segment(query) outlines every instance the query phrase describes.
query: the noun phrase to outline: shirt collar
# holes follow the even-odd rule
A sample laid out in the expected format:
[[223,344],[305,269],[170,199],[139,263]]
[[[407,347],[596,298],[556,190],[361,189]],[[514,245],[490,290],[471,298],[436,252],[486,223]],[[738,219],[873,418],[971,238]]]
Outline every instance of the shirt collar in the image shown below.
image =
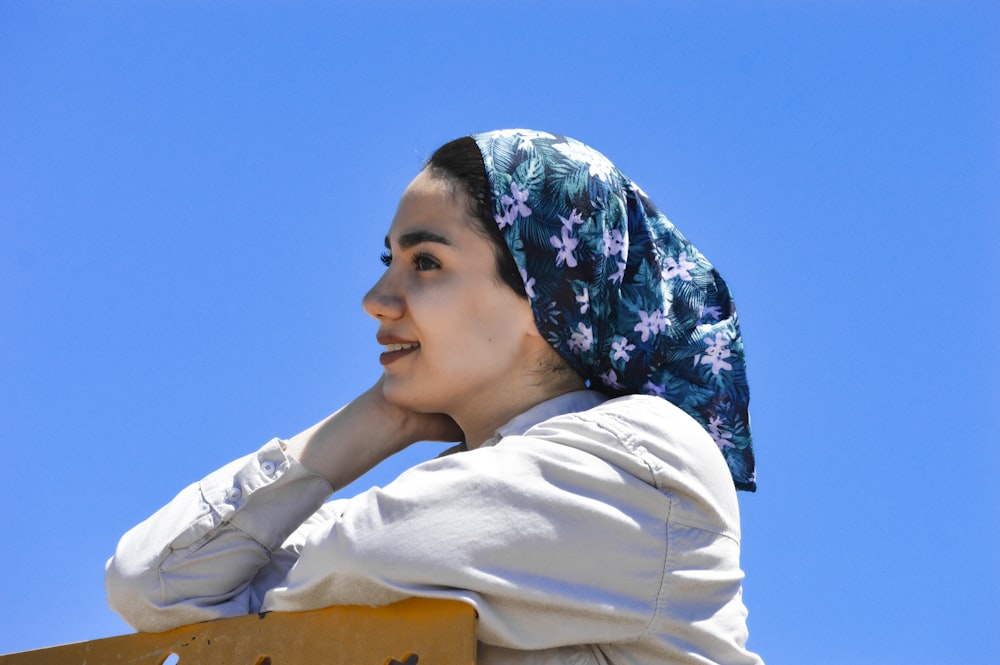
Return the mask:
[[532,427],[541,422],[557,416],[588,410],[606,401],[608,397],[596,391],[588,390],[581,390],[564,394],[542,402],[515,417],[497,429],[493,437],[483,442],[479,447],[486,447],[496,445],[503,437],[522,435]]

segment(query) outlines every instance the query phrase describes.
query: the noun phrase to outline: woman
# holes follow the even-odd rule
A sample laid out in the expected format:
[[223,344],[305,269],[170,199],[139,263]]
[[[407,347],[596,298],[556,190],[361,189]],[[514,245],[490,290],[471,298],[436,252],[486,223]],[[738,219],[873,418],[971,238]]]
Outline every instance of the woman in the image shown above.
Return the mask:
[[[124,536],[106,571],[110,605],[139,630],[159,631],[187,623],[263,610],[302,610],[337,604],[381,604],[411,596],[457,598],[473,604],[479,613],[480,661],[511,663],[759,663],[748,650],[739,561],[739,520],[735,489],[755,489],[741,337],[728,288],[712,267],[605,157],[573,139],[516,129],[461,138],[439,149],[405,191],[386,238],[385,273],[362,301],[377,323],[384,374],[377,384],[330,417],[287,441],[275,440],[182,491],[172,502]],[[413,467],[389,485],[326,504],[328,496],[395,452],[421,440],[464,441],[456,452]]]

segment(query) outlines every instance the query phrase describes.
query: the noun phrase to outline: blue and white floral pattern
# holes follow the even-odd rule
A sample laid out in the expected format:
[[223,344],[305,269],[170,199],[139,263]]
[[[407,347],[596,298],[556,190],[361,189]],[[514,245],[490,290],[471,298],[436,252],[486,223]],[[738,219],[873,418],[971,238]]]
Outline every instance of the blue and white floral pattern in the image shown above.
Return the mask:
[[495,219],[517,263],[540,331],[549,342],[595,388],[611,394],[645,393],[665,398],[687,412],[707,430],[726,459],[738,489],[755,491],[756,479],[748,410],[749,396],[743,345],[735,307],[726,283],[704,256],[660,213],[646,195],[603,155],[575,139],[529,130],[506,130],[473,136],[483,155],[492,190]]

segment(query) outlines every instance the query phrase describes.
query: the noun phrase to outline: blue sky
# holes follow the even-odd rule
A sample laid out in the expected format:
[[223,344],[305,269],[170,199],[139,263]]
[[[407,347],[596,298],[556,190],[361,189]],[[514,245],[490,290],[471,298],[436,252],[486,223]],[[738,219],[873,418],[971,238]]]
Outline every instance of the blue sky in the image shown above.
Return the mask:
[[[0,2],[0,441],[6,473],[0,484],[0,514],[8,543],[0,557],[0,654],[127,632],[128,627],[105,607],[102,566],[122,533],[203,474],[277,436],[290,436],[351,399],[379,376],[374,323],[361,312],[360,297],[380,273],[380,247],[401,191],[433,149],[450,138],[490,128],[529,127],[575,136],[604,152],[645,191],[728,278],[740,307],[748,353],[760,490],[741,497],[750,645],[772,663],[989,663],[999,649],[1000,451],[1000,363],[993,339],[1000,320],[1000,9],[988,2],[370,2]],[[361,484],[380,484],[438,448],[425,443],[378,468]]]

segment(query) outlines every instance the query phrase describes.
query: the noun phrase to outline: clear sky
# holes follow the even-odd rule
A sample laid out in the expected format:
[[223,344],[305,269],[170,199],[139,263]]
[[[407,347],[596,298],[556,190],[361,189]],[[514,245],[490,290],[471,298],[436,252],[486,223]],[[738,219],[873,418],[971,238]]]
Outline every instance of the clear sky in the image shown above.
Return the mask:
[[[574,136],[598,148],[635,180],[729,280],[739,304],[749,359],[759,492],[741,495],[750,644],[771,664],[996,663],[1000,652],[1000,483],[1000,362],[995,340],[1000,319],[1000,8],[991,2],[522,2],[0,1],[0,461],[0,517],[6,545],[0,552],[0,654],[119,634],[129,628],[106,608],[102,570],[120,535],[203,474],[277,436],[290,436],[351,399],[379,377],[375,325],[360,309],[360,297],[381,272],[382,241],[401,191],[436,146],[459,135],[503,127],[529,127]],[[364,483],[381,484],[438,448],[426,443],[373,471]]]

